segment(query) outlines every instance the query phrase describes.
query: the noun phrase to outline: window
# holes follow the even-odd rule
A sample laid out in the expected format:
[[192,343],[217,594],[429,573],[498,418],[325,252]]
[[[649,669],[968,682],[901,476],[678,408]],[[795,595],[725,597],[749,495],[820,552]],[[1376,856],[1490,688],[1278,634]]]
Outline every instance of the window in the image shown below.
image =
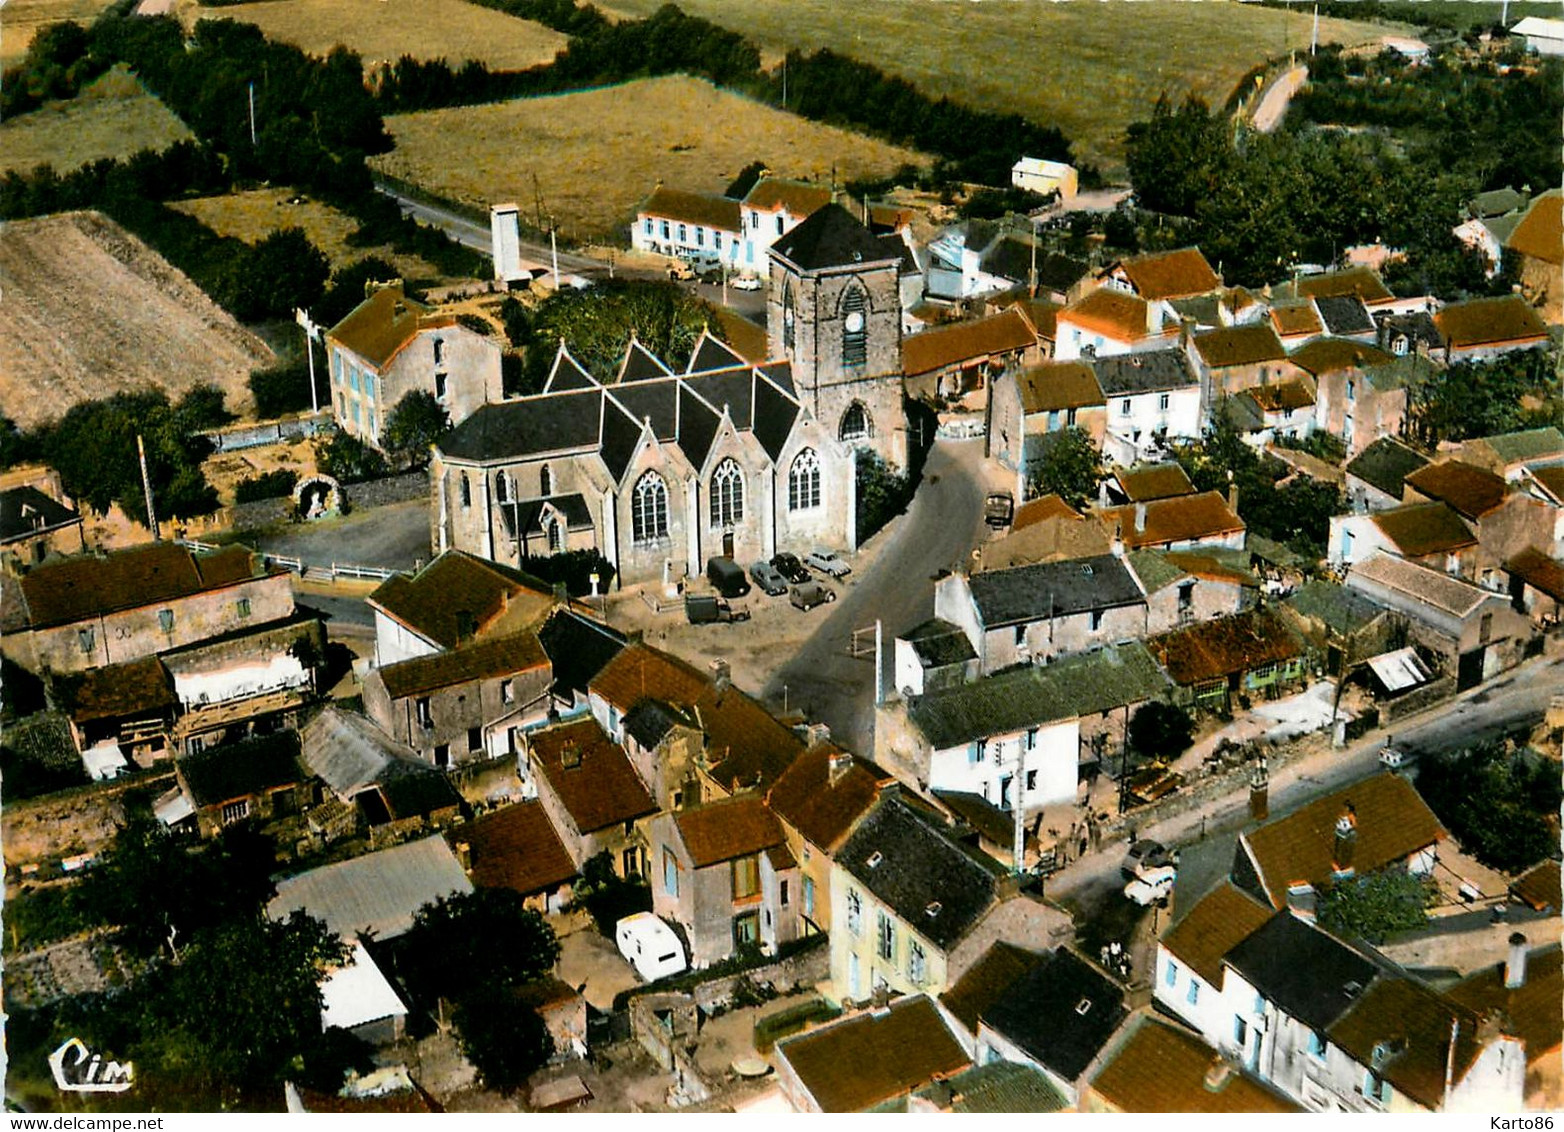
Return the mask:
[[496,473],[496,498],[499,503],[504,504],[511,501],[510,476],[502,469]]
[[359,404],[356,402],[350,406],[350,414],[354,425],[359,425],[361,417]]
[[803,914],[807,917],[812,917],[815,912],[815,884],[813,878],[806,876],[803,880]]
[[1479,629],[1479,639],[1480,643],[1484,643],[1488,642],[1491,636],[1493,617],[1493,613],[1483,613],[1480,618]]
[[855,284],[847,289],[842,302],[843,318],[842,358],[843,365],[860,366],[866,364],[866,318],[867,302],[863,290]]
[[171,632],[174,625],[174,613],[172,609],[161,609],[158,614],[159,623],[163,632]]
[[1180,611],[1188,610],[1192,607],[1194,582],[1185,582],[1178,587],[1177,605]]
[[1344,530],[1342,541],[1342,555],[1343,559],[1350,559],[1352,555],[1353,549],[1354,533],[1350,530]]
[[436,373],[434,377],[435,387],[435,396],[438,401],[445,402],[448,391],[448,375],[444,373]]
[[715,249],[720,252],[723,247],[723,234],[718,231],[713,231],[713,244]]
[[854,935],[860,935],[862,928],[862,899],[857,890],[849,888],[846,898],[847,918],[847,927],[849,932]]
[[733,939],[736,947],[754,946],[759,944],[759,916],[757,912],[749,912],[734,918]]
[[758,857],[750,856],[737,859],[732,862],[732,895],[734,900],[747,899],[759,893],[759,878]]
[[95,645],[95,630],[91,628],[78,630],[78,640],[82,653],[90,654],[94,651]]
[[670,235],[670,226],[668,220],[662,220],[660,223],[660,234],[663,239],[668,239]]
[[1035,750],[1038,731],[1034,728],[1027,731],[1025,742],[1025,749],[1029,751]]
[[420,726],[428,728],[433,726],[430,697],[419,697],[415,703],[416,717]]
[[1177,964],[1171,959],[1165,964],[1164,979],[1165,986],[1171,987],[1175,986],[1177,981],[1178,971]]
[[1165,412],[1169,409],[1170,397],[1169,393],[1163,393],[1159,395],[1158,406],[1159,411]]
[[1101,627],[1103,615],[1101,610],[1094,610],[1090,611],[1090,630],[1094,632],[1099,631]]
[[1025,644],[1026,624],[1019,624],[1014,627],[1014,644],[1019,647]]
[[776,234],[779,236],[784,234],[784,218],[781,214],[776,217]]
[[671,850],[665,846],[663,856],[663,882],[666,895],[675,897],[679,895],[678,873],[679,869],[677,860]]
[[710,491],[710,514],[712,527],[732,527],[742,522],[744,489],[742,473],[737,463],[731,458],[727,458],[719,463],[712,476]]
[[437,744],[434,750],[434,755],[435,765],[439,768],[444,769],[450,766],[449,744]]
[[440,339],[437,338],[432,341],[433,357],[434,364],[438,366],[444,363],[444,347],[445,343]]
[[349,388],[356,394],[360,391],[359,372],[355,366],[349,370]]
[[1247,1022],[1240,1016],[1235,1015],[1233,1021],[1233,1041],[1240,1051],[1247,1048],[1248,1028]]
[[861,402],[854,401],[843,414],[839,431],[839,440],[852,441],[872,436],[872,427],[866,410]]
[[222,823],[229,824],[242,820],[249,816],[250,802],[246,799],[225,804],[222,808],[221,813]]
[[979,738],[976,743],[976,761],[981,762],[986,760],[987,754],[987,746],[988,740],[985,738]]
[[650,236],[653,232],[653,220],[649,217],[644,219],[643,224],[643,231],[645,235]]
[[1131,399],[1126,398],[1121,401],[1120,415],[1126,417],[1131,415]]
[[467,473],[462,473],[459,479],[459,498],[460,506],[464,509],[471,507],[471,483]]
[[804,448],[793,460],[789,473],[789,510],[805,510],[819,507],[821,502],[821,474],[818,456],[812,448]]
[[469,752],[474,752],[482,749],[482,735],[481,728],[478,727],[468,728],[468,748]]
[[1051,433],[1058,430],[1059,426],[1059,415],[1057,410],[1051,410],[1048,412],[1046,430]]
[[1346,382],[1345,391],[1346,399],[1349,403],[1355,401],[1355,381],[1349,377]]
[[551,471],[548,465],[544,464],[540,469],[540,494],[544,497],[550,497],[553,493],[553,488]]
[[681,243],[686,243],[688,239],[688,233],[687,226],[681,222],[678,226],[678,241]]
[[1324,1036],[1318,1032],[1311,1030],[1308,1035],[1307,1046],[1307,1051],[1310,1056],[1322,1062],[1326,1060],[1326,1042]]
[[1370,1070],[1365,1073],[1363,1092],[1366,1097],[1382,1105],[1388,1103],[1390,1096],[1390,1088],[1386,1081]]
[[893,960],[895,945],[895,932],[894,923],[887,914],[882,911],[877,914],[877,953],[881,959],[889,961]]
[[782,301],[783,345],[786,350],[791,350],[794,345],[794,302],[791,284],[791,280],[787,278],[784,282]]
[[549,514],[544,520],[543,524],[546,548],[550,554],[557,554],[566,550],[564,528],[557,515]]
[[1189,986],[1186,997],[1186,1002],[1190,1005],[1197,1005],[1199,996],[1200,985],[1198,980],[1192,977]]
[[907,969],[909,979],[916,985],[921,985],[927,979],[927,964],[926,955],[919,943],[915,941],[909,941]]
[[335,384],[342,385],[344,380],[342,357],[339,352],[333,351],[331,354],[331,363]]
[[789,903],[789,881],[785,879],[779,880],[778,901],[779,907],[787,907]]
[[664,538],[668,536],[668,494],[666,486],[658,474],[649,470],[640,479],[634,488],[632,502],[632,537],[635,542],[642,543]]
[[1077,408],[1069,408],[1067,411],[1066,421],[1067,427],[1074,428],[1077,424]]
[[705,229],[701,226],[696,226],[696,242],[698,246],[704,247],[705,241]]
[[1036,792],[1038,770],[1027,770],[1026,774],[1024,790],[1028,793]]
[[501,682],[500,689],[501,702],[505,705],[510,705],[514,703],[514,681],[508,679]]
[[238,617],[244,618],[251,616],[251,602],[249,598],[241,598],[236,601],[236,613]]

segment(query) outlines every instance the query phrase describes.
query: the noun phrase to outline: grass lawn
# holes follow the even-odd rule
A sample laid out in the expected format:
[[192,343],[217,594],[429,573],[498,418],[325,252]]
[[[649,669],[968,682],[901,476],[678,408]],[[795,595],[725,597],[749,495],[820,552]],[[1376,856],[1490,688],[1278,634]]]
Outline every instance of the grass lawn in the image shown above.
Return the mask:
[[0,124],[0,173],[13,170],[27,172],[45,161],[62,173],[96,159],[125,157],[145,148],[161,150],[175,142],[194,137],[185,125],[121,66],[117,66],[84,88],[75,99],[51,103]]
[[546,211],[554,213],[566,238],[578,240],[625,233],[619,227],[632,221],[635,207],[659,181],[685,190],[719,192],[752,160],[764,161],[777,175],[827,181],[834,166],[840,181],[892,172],[904,163],[925,164],[923,155],[840,129],[809,122],[684,76],[667,76],[584,92],[388,117],[385,124],[396,139],[396,150],[370,161],[381,170],[485,211],[492,202],[516,200],[530,213],[534,207],[534,176]]
[[185,11],[186,18],[231,18],[254,23],[270,38],[291,43],[313,54],[324,54],[340,43],[359,53],[367,68],[408,55],[425,60],[443,57],[453,64],[475,58],[497,69],[522,69],[551,60],[567,41],[567,37],[544,26],[459,0],[263,0],[253,3]]
[[[1251,66],[1310,44],[1311,20],[1309,13],[1257,8],[1228,0],[1164,0],[1055,3],[1044,0],[992,0],[982,3],[929,0],[877,0],[853,5],[849,19],[841,0],[679,0],[683,10],[743,32],[760,45],[768,61],[788,49],[830,48],[904,77],[932,96],[945,95],[980,108],[1018,112],[1061,129],[1076,146],[1077,156],[1113,167],[1122,163],[1124,130],[1129,123],[1148,117],[1158,94],[1195,92],[1219,107]],[[1377,38],[1388,29],[1380,25],[1320,19],[1320,40],[1358,43]],[[641,17],[655,11],[664,0],[606,0],[606,8]]]

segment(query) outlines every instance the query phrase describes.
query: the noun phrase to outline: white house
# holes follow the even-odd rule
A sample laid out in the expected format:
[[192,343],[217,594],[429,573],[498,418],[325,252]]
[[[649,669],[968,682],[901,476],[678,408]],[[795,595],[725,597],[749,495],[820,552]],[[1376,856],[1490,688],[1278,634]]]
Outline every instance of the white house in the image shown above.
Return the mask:
[[1107,404],[1107,421],[1104,453],[1110,462],[1126,466],[1155,461],[1161,440],[1196,439],[1201,435],[1205,416],[1205,399],[1201,382],[1186,352],[1175,347],[1094,360],[1093,366]]
[[1550,19],[1532,16],[1520,21],[1510,29],[1511,34],[1525,37],[1528,50],[1544,55],[1564,55],[1564,19]]
[[1016,188],[1041,194],[1058,193],[1061,202],[1066,202],[1074,198],[1078,191],[1078,173],[1074,167],[1065,163],[1036,158],[1022,157],[1012,168],[1012,184]]
[[1103,286],[1072,303],[1057,314],[1055,360],[1062,361],[1083,357],[1103,357],[1158,350],[1178,344],[1180,320],[1167,300],[1148,300],[1115,287]]
[[691,260],[710,260],[736,267],[740,260],[741,244],[741,207],[738,201],[715,194],[687,192],[659,185],[640,205],[631,232],[631,246],[636,250]]

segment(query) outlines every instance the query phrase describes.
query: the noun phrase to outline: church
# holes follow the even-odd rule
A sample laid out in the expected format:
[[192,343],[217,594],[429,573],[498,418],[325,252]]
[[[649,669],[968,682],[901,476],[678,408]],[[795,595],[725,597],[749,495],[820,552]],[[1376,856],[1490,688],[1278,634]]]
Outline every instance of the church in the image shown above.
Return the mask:
[[512,566],[527,556],[596,547],[614,566],[621,586],[703,575],[707,558],[723,554],[745,565],[784,550],[802,554],[816,546],[855,550],[855,463],[857,449],[868,448],[899,468],[907,462],[907,435],[900,368],[899,255],[841,207],[833,204],[818,210],[771,247],[766,326],[771,360],[753,365],[709,332],[702,335],[684,372],[677,374],[633,339],[615,375],[591,375],[561,345],[542,393],[484,405],[458,424],[436,447],[431,466],[433,550],[456,548]]

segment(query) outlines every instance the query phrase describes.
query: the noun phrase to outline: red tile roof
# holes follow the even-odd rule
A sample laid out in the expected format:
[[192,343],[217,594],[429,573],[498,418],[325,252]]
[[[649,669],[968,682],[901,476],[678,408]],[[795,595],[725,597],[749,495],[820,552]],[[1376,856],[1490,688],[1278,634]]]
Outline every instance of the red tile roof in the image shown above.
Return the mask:
[[970,1061],[930,999],[922,995],[897,1000],[884,1010],[867,1011],[778,1043],[776,1051],[823,1112],[844,1113],[859,1112],[909,1093],[937,1077],[948,1077],[970,1066]]
[[1422,495],[1445,503],[1464,517],[1474,520],[1499,506],[1507,495],[1507,485],[1504,478],[1486,470],[1457,460],[1450,460],[1425,466],[1407,475],[1403,481]]
[[1220,368],[1283,360],[1287,357],[1287,352],[1273,328],[1264,322],[1224,328],[1194,335],[1193,340],[1194,346],[1209,367]]
[[246,547],[235,545],[201,554],[177,543],[160,542],[102,555],[81,555],[48,562],[33,568],[20,581],[31,624],[34,629],[68,624],[114,612],[165,603],[282,571],[266,569],[260,558]]
[[1093,369],[1083,361],[1047,362],[1027,368],[1016,375],[1023,411],[1027,414],[1104,405],[1105,397]]
[[395,700],[473,681],[496,678],[549,667],[550,661],[535,633],[530,630],[502,637],[465,644],[456,648],[383,666],[378,671],[388,693]]
[[1353,268],[1300,278],[1295,289],[1299,295],[1311,298],[1357,295],[1365,304],[1387,301],[1395,297],[1375,272],[1367,268]]
[[1027,501],[1016,508],[1011,525],[1012,532],[1050,519],[1068,519],[1081,521],[1084,517],[1072,508],[1055,492],[1035,499]]
[[1443,502],[1434,502],[1407,505],[1373,513],[1371,519],[1402,556],[1414,559],[1433,554],[1446,553],[1477,545],[1478,540],[1454,510]]
[[872,807],[881,787],[894,779],[874,764],[859,759],[832,743],[821,743],[800,754],[772,786],[767,796],[770,809],[816,848],[829,854],[844,840],[858,819]]
[[1547,327],[1539,316],[1521,296],[1512,294],[1496,298],[1478,299],[1448,305],[1433,316],[1436,327],[1452,348],[1471,348],[1479,346],[1547,341]]
[[1057,321],[1067,321],[1105,335],[1121,342],[1133,342],[1149,337],[1147,303],[1144,299],[1105,286],[1094,291],[1067,307],[1057,315]]
[[517,618],[519,625],[541,620],[554,607],[555,599],[548,586],[517,571],[461,551],[446,551],[413,576],[394,575],[369,595],[368,602],[440,647],[453,648],[463,640],[464,619],[471,618],[469,633],[480,634],[505,613]]
[[1243,391],[1261,411],[1268,413],[1301,408],[1312,407],[1316,402],[1315,394],[1304,381],[1297,378],[1254,387]]
[[533,800],[509,806],[447,831],[445,837],[461,857],[461,845],[466,845],[470,854],[469,875],[476,887],[507,887],[525,895],[552,891],[573,879],[577,871],[540,802]]
[[753,794],[746,794],[679,811],[674,820],[695,867],[702,868],[765,851],[784,844],[785,837],[781,826],[762,798]]
[[[1127,1039],[1109,1056],[1089,1086],[1111,1110],[1123,1113],[1211,1113],[1232,1114],[1301,1112],[1305,1109],[1228,1062],[1198,1036],[1167,1020],[1147,1015],[1135,1022]],[[1223,1074],[1215,1085],[1211,1078],[1214,1067]]]
[[947,991],[939,996],[941,1004],[974,1036],[977,1032],[981,1016],[1000,1001],[1022,977],[1047,960],[1047,953],[1033,951],[999,940],[991,945],[977,961],[971,965]]
[[[405,297],[399,280],[395,285],[381,288],[369,296],[342,320],[326,332],[328,339],[337,341],[374,367],[383,368],[413,339],[426,318],[432,317],[429,307]],[[439,319],[441,324],[449,323],[450,319]]]
[[[1218,537],[1247,529],[1245,523],[1230,507],[1220,492],[1210,492],[1172,497],[1105,509],[1100,513],[1108,525],[1117,527],[1124,545],[1128,550]],[[1144,506],[1144,520],[1137,529],[1137,510]]]
[[1265,664],[1286,662],[1302,655],[1302,644],[1280,617],[1270,609],[1258,608],[1236,615],[1199,623],[1147,640],[1147,646],[1175,682],[1186,687],[1250,671]]
[[1222,958],[1234,947],[1255,932],[1270,919],[1274,911],[1227,881],[1223,882],[1204,896],[1163,935],[1162,945],[1174,956],[1192,970],[1211,987],[1222,986]]
[[714,194],[688,192],[659,185],[639,206],[639,215],[675,220],[735,233],[742,230],[740,202]]
[[[1456,1003],[1480,1014],[1502,1010],[1512,1034],[1525,1042],[1527,1062],[1557,1064],[1559,1050],[1564,1041],[1564,968],[1561,964],[1561,948],[1557,941],[1528,952],[1525,983],[1519,988],[1505,988],[1505,965],[1501,962],[1471,975],[1448,990],[1448,997]],[[1557,887],[1558,863],[1552,863],[1555,881],[1554,908],[1558,906]],[[1539,934],[1545,944],[1546,932]]]
[[1181,465],[1174,462],[1152,465],[1139,465],[1128,468],[1119,467],[1114,469],[1113,475],[1124,495],[1132,502],[1143,502],[1197,494],[1196,489]]
[[743,206],[762,211],[773,211],[786,210],[791,216],[805,218],[832,201],[832,192],[826,187],[806,182],[769,177],[762,177],[750,190],[743,201]]
[[1192,247],[1168,252],[1150,254],[1122,261],[1117,265],[1142,297],[1151,300],[1180,298],[1206,294],[1221,287],[1221,281],[1200,250]]
[[[1375,1065],[1375,1049],[1382,1050],[1377,1072],[1398,1091],[1427,1109],[1443,1108],[1447,1073],[1453,1069],[1453,1080],[1459,1083],[1482,1050],[1475,1038],[1481,1019],[1472,1011],[1418,982],[1404,977],[1383,977],[1375,980],[1343,1017],[1327,1029],[1328,1038],[1361,1065]],[[1385,1047],[1394,1044],[1402,1047],[1386,1055]],[[1450,1048],[1453,1028],[1457,1038],[1454,1052]]]
[[1271,322],[1279,335],[1287,337],[1319,335],[1325,331],[1314,306],[1307,304],[1296,305],[1273,307],[1270,313]]
[[972,321],[934,328],[904,338],[902,350],[904,375],[910,377],[936,372],[949,367],[1025,350],[1036,345],[1036,338],[1031,327],[1018,311],[1013,309]]
[[1292,361],[1315,376],[1354,368],[1361,369],[1393,361],[1392,355],[1374,346],[1353,340],[1340,338],[1317,338],[1300,347],[1290,355]]
[[1564,564],[1533,547],[1527,547],[1504,564],[1506,569],[1526,584],[1559,602],[1564,603]]
[[1506,244],[1508,249],[1553,265],[1564,263],[1564,193],[1555,188],[1537,198],[1511,234]]
[[657,808],[622,748],[605,734],[594,719],[587,718],[532,732],[527,737],[530,758],[581,833],[590,833],[657,812]]

